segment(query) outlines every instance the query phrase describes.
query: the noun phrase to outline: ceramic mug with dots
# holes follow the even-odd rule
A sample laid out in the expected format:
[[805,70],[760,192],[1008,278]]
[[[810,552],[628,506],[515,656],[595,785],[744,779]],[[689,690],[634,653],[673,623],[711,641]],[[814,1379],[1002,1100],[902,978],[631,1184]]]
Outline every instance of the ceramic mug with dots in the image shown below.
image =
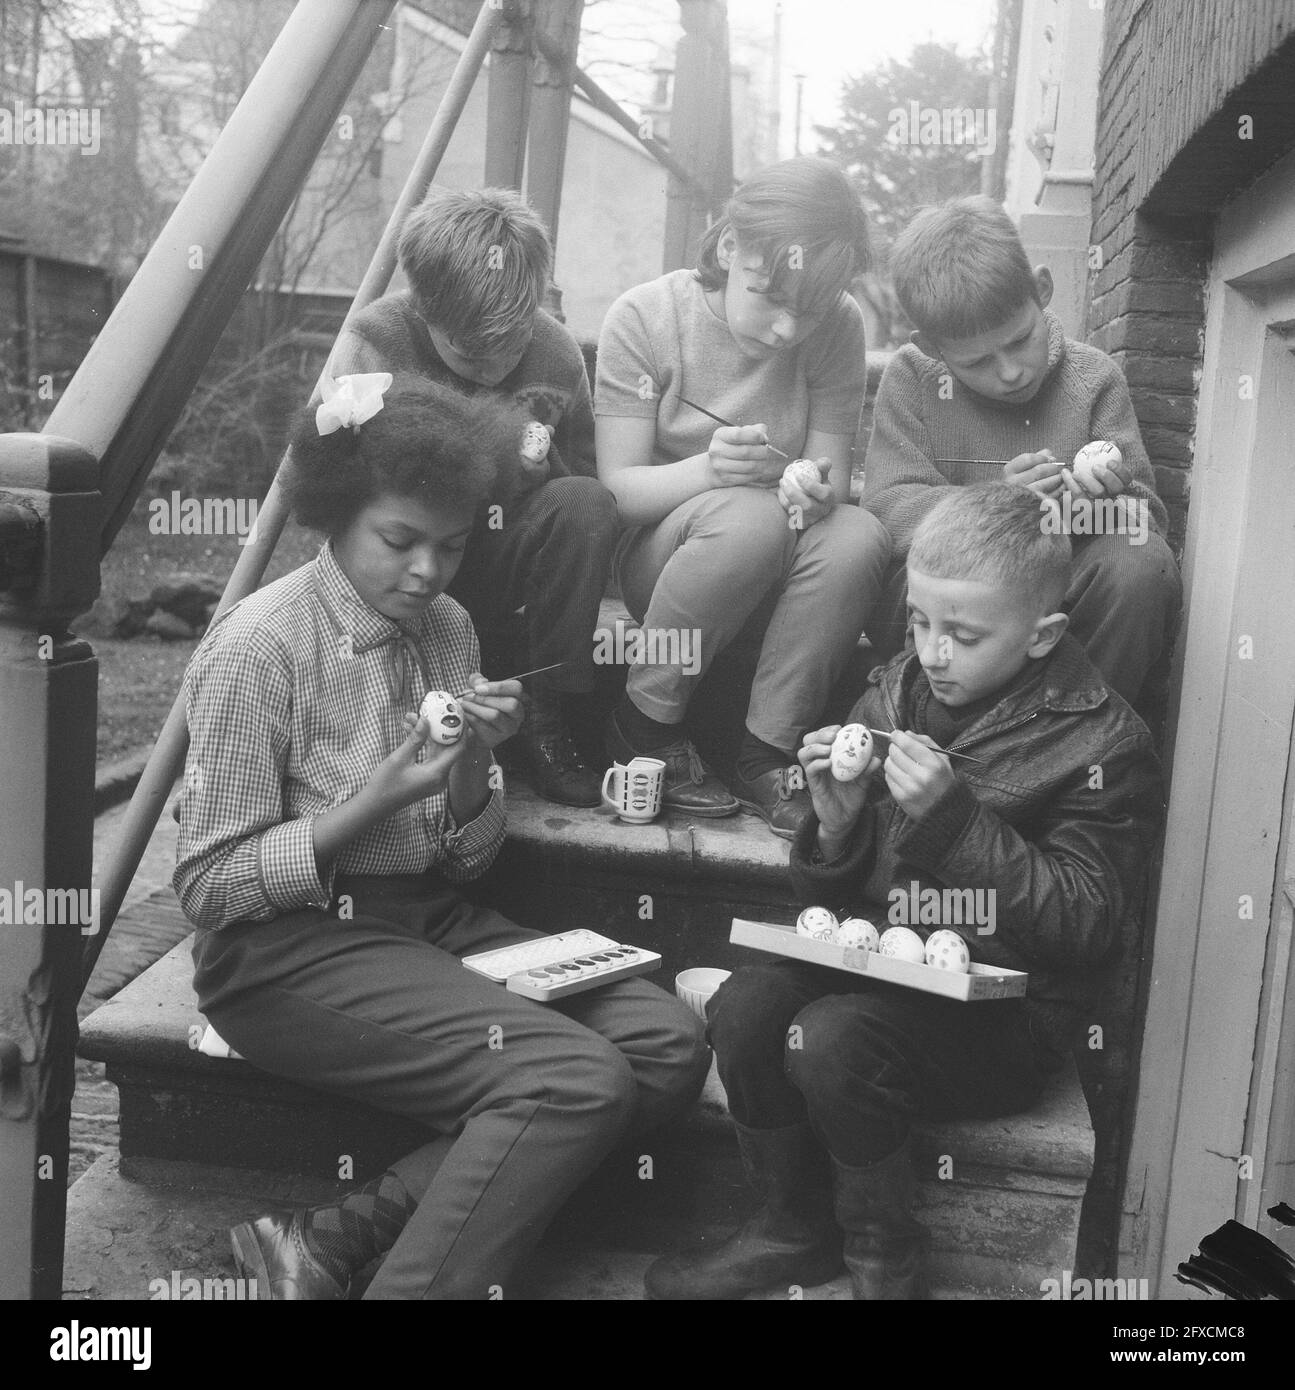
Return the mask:
[[614,763],[605,774],[602,785],[602,797],[605,804],[611,807],[622,820],[634,823],[646,823],[651,821],[661,812],[665,769],[664,760],[646,757],[636,757],[627,764]]

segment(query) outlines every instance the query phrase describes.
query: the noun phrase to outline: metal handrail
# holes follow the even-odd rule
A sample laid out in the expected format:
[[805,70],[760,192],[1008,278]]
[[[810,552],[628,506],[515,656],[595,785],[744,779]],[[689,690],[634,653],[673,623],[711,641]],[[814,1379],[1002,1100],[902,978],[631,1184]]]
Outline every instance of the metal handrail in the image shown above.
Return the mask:
[[[492,0],[484,1],[418,154],[339,332],[339,337],[355,315],[385,292],[395,270],[399,232],[408,213],[423,199],[440,164],[503,15]],[[188,741],[183,695],[178,693],[126,811],[117,840],[109,853],[100,890],[100,931],[87,939],[83,957],[83,992],[92,972],[185,759]],[[289,514],[276,476],[258,512],[254,536],[242,550],[218,606],[215,617],[258,588]],[[331,372],[332,352],[319,379]],[[310,398],[312,404],[320,398],[318,381]]]

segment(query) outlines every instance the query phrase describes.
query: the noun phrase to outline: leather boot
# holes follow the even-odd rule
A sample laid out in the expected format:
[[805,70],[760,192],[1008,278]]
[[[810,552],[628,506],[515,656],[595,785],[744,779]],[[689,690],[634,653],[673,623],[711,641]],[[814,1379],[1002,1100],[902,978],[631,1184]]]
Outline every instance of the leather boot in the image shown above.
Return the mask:
[[649,1298],[664,1300],[733,1300],[775,1285],[817,1285],[832,1279],[841,1269],[841,1234],[833,1219],[829,1169],[825,1152],[808,1125],[802,1124],[774,1130],[754,1130],[735,1124],[745,1174],[762,1201],[761,1209],[722,1245],[660,1258],[649,1267],[644,1281]]
[[601,804],[601,777],[584,763],[571,738],[562,709],[560,694],[538,683],[530,697],[523,724],[514,741],[522,765],[529,770],[533,787],[546,800],[577,807],[594,807]]
[[912,1161],[912,1139],[886,1158],[867,1167],[849,1168],[833,1159],[836,1218],[844,1234],[844,1258],[856,1300],[881,1301],[916,1300],[929,1298],[925,1275],[926,1230],[912,1215],[917,1183]]

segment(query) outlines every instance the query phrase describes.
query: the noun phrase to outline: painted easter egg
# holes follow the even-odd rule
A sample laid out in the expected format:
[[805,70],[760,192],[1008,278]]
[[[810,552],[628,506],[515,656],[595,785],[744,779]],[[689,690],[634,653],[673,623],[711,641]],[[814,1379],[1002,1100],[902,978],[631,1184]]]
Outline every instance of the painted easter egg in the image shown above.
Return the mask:
[[812,460],[803,458],[791,461],[783,471],[782,482],[789,484],[794,484],[804,490],[808,484],[817,484],[823,481],[822,475],[819,465]]
[[523,433],[521,451],[522,458],[534,465],[546,461],[550,447],[550,436],[546,427],[537,421],[528,423]]
[[885,931],[880,938],[877,954],[917,964],[925,964],[925,950],[921,937],[910,928],[903,926],[892,926]]
[[855,781],[866,769],[874,754],[874,741],[871,731],[863,724],[853,723],[842,726],[834,738],[830,754],[830,766],[833,777],[840,782]]
[[959,973],[969,973],[970,953],[964,938],[956,932],[945,928],[934,932],[928,937],[925,947],[925,962],[930,966]]
[[841,921],[837,929],[835,939],[837,944],[850,949],[859,949],[876,952],[879,944],[879,935],[874,924],[865,919],[852,917]]
[[1107,471],[1123,462],[1122,453],[1114,443],[1109,441],[1093,441],[1083,446],[1075,456],[1073,467],[1074,477],[1084,486],[1092,485],[1100,488],[1104,484]]
[[831,911],[823,907],[813,906],[805,909],[799,914],[796,925],[797,934],[829,942],[834,939],[838,924],[837,919]]
[[457,699],[446,691],[431,691],[425,697],[420,707],[420,716],[426,719],[431,727],[431,738],[438,743],[446,746],[457,742],[463,733],[465,726],[462,710]]

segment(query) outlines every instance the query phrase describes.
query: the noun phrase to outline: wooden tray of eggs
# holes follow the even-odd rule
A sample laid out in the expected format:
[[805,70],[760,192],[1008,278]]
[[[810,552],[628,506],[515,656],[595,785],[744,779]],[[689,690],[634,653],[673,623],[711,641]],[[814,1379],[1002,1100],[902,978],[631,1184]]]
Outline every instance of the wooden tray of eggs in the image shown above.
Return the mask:
[[971,962],[966,942],[958,933],[947,929],[934,930],[925,941],[908,926],[890,926],[881,932],[868,920],[850,916],[838,922],[836,915],[824,907],[806,907],[795,924],[776,924],[733,918],[730,942],[966,1002],[1011,998],[1025,995],[1028,973]]

